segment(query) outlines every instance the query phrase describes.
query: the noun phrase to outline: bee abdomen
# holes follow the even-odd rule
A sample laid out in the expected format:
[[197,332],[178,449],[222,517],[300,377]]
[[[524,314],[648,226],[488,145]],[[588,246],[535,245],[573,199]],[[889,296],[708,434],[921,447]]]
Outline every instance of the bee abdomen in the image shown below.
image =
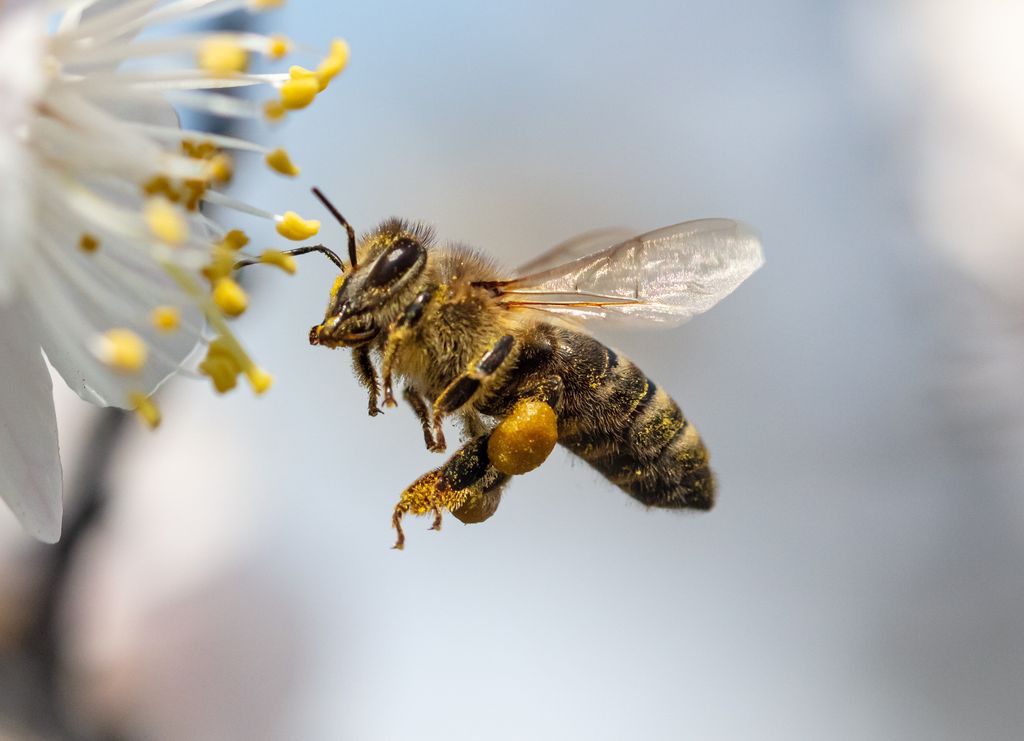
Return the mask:
[[594,408],[591,414],[580,414],[565,420],[560,442],[582,458],[630,495],[649,507],[710,509],[714,505],[715,481],[709,466],[708,453],[695,427],[687,421],[676,403],[629,361],[608,350],[610,363],[601,387],[593,395]]

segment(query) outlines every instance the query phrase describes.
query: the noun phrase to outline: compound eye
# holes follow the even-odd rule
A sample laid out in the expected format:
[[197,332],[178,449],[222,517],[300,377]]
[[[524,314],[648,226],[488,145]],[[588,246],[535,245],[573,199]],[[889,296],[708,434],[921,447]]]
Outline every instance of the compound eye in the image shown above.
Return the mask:
[[373,287],[384,287],[395,281],[410,269],[419,259],[424,250],[419,243],[404,237],[397,240],[395,244],[376,261],[366,279],[366,284]]

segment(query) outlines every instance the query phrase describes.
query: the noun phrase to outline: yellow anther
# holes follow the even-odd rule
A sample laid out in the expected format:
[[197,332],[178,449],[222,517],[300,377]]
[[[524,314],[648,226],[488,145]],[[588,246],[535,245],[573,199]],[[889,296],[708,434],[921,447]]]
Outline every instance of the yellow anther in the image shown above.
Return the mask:
[[216,280],[212,295],[213,301],[225,315],[234,317],[244,312],[248,305],[248,299],[246,294],[239,284],[229,277],[223,277]]
[[317,72],[320,83],[320,90],[326,88],[330,81],[343,71],[347,65],[350,54],[350,47],[344,39],[336,39],[332,42],[329,55],[318,65]]
[[206,356],[199,366],[199,370],[210,378],[219,393],[224,393],[235,387],[238,375],[243,369],[243,364],[231,345],[220,336],[209,344]]
[[214,286],[221,279],[231,275],[237,256],[234,250],[219,245],[212,248],[210,262],[203,267],[201,271],[204,277]]
[[319,220],[304,220],[296,213],[291,210],[280,216],[275,217],[277,222],[276,230],[279,234],[288,239],[297,241],[307,239],[318,233],[320,225]]
[[149,196],[153,196],[162,194],[166,196],[170,197],[173,191],[168,177],[160,175],[152,178],[142,185],[142,189],[145,194]]
[[248,0],[248,5],[251,10],[257,11],[261,11],[280,7],[284,5],[284,0]]
[[142,421],[151,429],[158,427],[161,421],[161,413],[159,407],[155,404],[151,398],[140,392],[133,392],[129,394],[129,402]]
[[79,248],[84,252],[89,253],[93,253],[97,251],[100,245],[99,241],[95,236],[85,233],[81,235],[79,242]]
[[265,393],[271,386],[273,382],[273,376],[265,370],[255,366],[252,366],[245,371],[248,380],[255,393],[259,395]]
[[260,256],[260,261],[263,263],[273,265],[290,274],[296,273],[296,262],[293,256],[277,250],[270,249],[263,252]]
[[160,331],[165,333],[169,333],[178,329],[180,325],[180,310],[173,306],[157,306],[151,313],[151,320],[154,327]]
[[285,81],[280,87],[280,103],[286,109],[292,110],[304,108],[312,102],[320,91],[319,80],[314,75],[309,77],[298,77]]
[[207,168],[207,175],[213,181],[221,183],[227,182],[233,176],[233,162],[230,156],[224,153],[220,153],[213,156],[209,161]]
[[264,105],[264,114],[267,119],[271,121],[277,121],[283,118],[286,113],[286,108],[280,100],[269,100]]
[[181,244],[188,238],[188,228],[184,216],[164,197],[155,197],[148,200],[144,209],[144,217],[147,225],[152,234],[165,243],[173,245]]
[[241,249],[249,243],[249,238],[242,230],[234,229],[227,232],[223,238],[221,244],[225,248],[236,251]]
[[524,474],[540,466],[552,451],[557,440],[557,418],[552,408],[546,403],[536,400],[525,400],[516,404],[511,413],[494,429],[488,442],[488,456],[492,464],[497,470],[510,475]]
[[299,65],[293,65],[289,67],[289,75],[292,80],[311,79],[316,77],[316,72],[303,67]]
[[122,373],[136,373],[144,367],[147,359],[148,352],[145,342],[133,331],[121,328],[115,328],[104,333],[100,339],[98,347],[98,354],[102,361],[115,370]]
[[282,148],[278,148],[271,152],[266,157],[266,162],[272,169],[281,174],[293,177],[299,175],[300,171],[298,167],[294,165],[286,151]]
[[291,41],[283,35],[279,34],[275,34],[269,38],[269,45],[266,53],[270,58],[275,60],[280,59],[289,53],[292,47]]
[[213,36],[204,41],[197,55],[197,64],[202,69],[215,74],[228,74],[244,72],[248,65],[248,55],[245,49],[232,38],[225,36]]

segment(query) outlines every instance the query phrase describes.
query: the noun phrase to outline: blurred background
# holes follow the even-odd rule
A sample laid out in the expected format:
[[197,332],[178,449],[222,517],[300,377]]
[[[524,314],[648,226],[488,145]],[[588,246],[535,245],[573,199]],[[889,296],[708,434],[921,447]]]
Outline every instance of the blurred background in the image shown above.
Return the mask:
[[[334,272],[325,260],[305,257],[295,278],[270,270],[251,275],[253,303],[236,330],[278,381],[258,400],[245,389],[216,400],[205,384],[173,381],[160,394],[166,423],[154,434],[86,406],[56,381],[66,482],[100,479],[109,500],[64,551],[32,543],[0,509],[0,738],[149,739],[902,739],[1019,738],[1024,722],[1024,291],[1024,5],[996,0],[711,2],[333,3],[296,0],[260,22],[321,49],[339,34],[353,45],[351,66],[312,109],[272,133],[303,167],[303,183],[283,182],[254,165],[234,185],[248,201],[317,214],[305,185],[319,184],[360,231],[393,214],[430,220],[443,238],[474,244],[510,267],[579,231],[616,224],[644,230],[703,216],[739,217],[761,230],[768,264],[714,311],[671,333],[602,333],[668,390],[702,431],[721,482],[719,505],[706,516],[647,511],[560,449],[542,469],[513,482],[493,520],[468,527],[449,517],[441,534],[426,532],[429,520],[409,519],[406,551],[391,551],[390,511],[403,487],[442,460],[424,450],[419,425],[406,405],[371,420],[345,354],[308,346],[307,330],[321,318]],[[343,232],[323,216],[322,239],[342,251]],[[267,245],[278,241],[255,221],[239,224]]]

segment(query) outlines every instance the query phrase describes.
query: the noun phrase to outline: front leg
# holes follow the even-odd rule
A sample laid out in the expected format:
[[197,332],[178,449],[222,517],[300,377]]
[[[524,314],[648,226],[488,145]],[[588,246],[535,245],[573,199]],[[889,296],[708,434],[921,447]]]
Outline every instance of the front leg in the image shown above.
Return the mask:
[[376,416],[382,412],[378,407],[379,387],[377,376],[371,360],[369,347],[365,345],[354,348],[353,353],[353,363],[355,372],[361,384],[368,388],[369,396],[368,409],[370,416]]
[[433,432],[435,440],[443,443],[439,450],[444,451],[442,422],[444,417],[457,411],[469,402],[479,390],[484,380],[493,375],[510,355],[514,342],[512,335],[504,335],[493,344],[473,367],[454,379],[441,393],[433,404]]
[[402,316],[392,324],[388,331],[387,340],[383,354],[382,365],[382,371],[384,390],[384,402],[386,406],[391,407],[397,406],[393,395],[392,380],[392,370],[395,357],[402,344],[406,340],[423,317],[426,309],[433,297],[433,289],[426,289],[417,295],[404,310]]

